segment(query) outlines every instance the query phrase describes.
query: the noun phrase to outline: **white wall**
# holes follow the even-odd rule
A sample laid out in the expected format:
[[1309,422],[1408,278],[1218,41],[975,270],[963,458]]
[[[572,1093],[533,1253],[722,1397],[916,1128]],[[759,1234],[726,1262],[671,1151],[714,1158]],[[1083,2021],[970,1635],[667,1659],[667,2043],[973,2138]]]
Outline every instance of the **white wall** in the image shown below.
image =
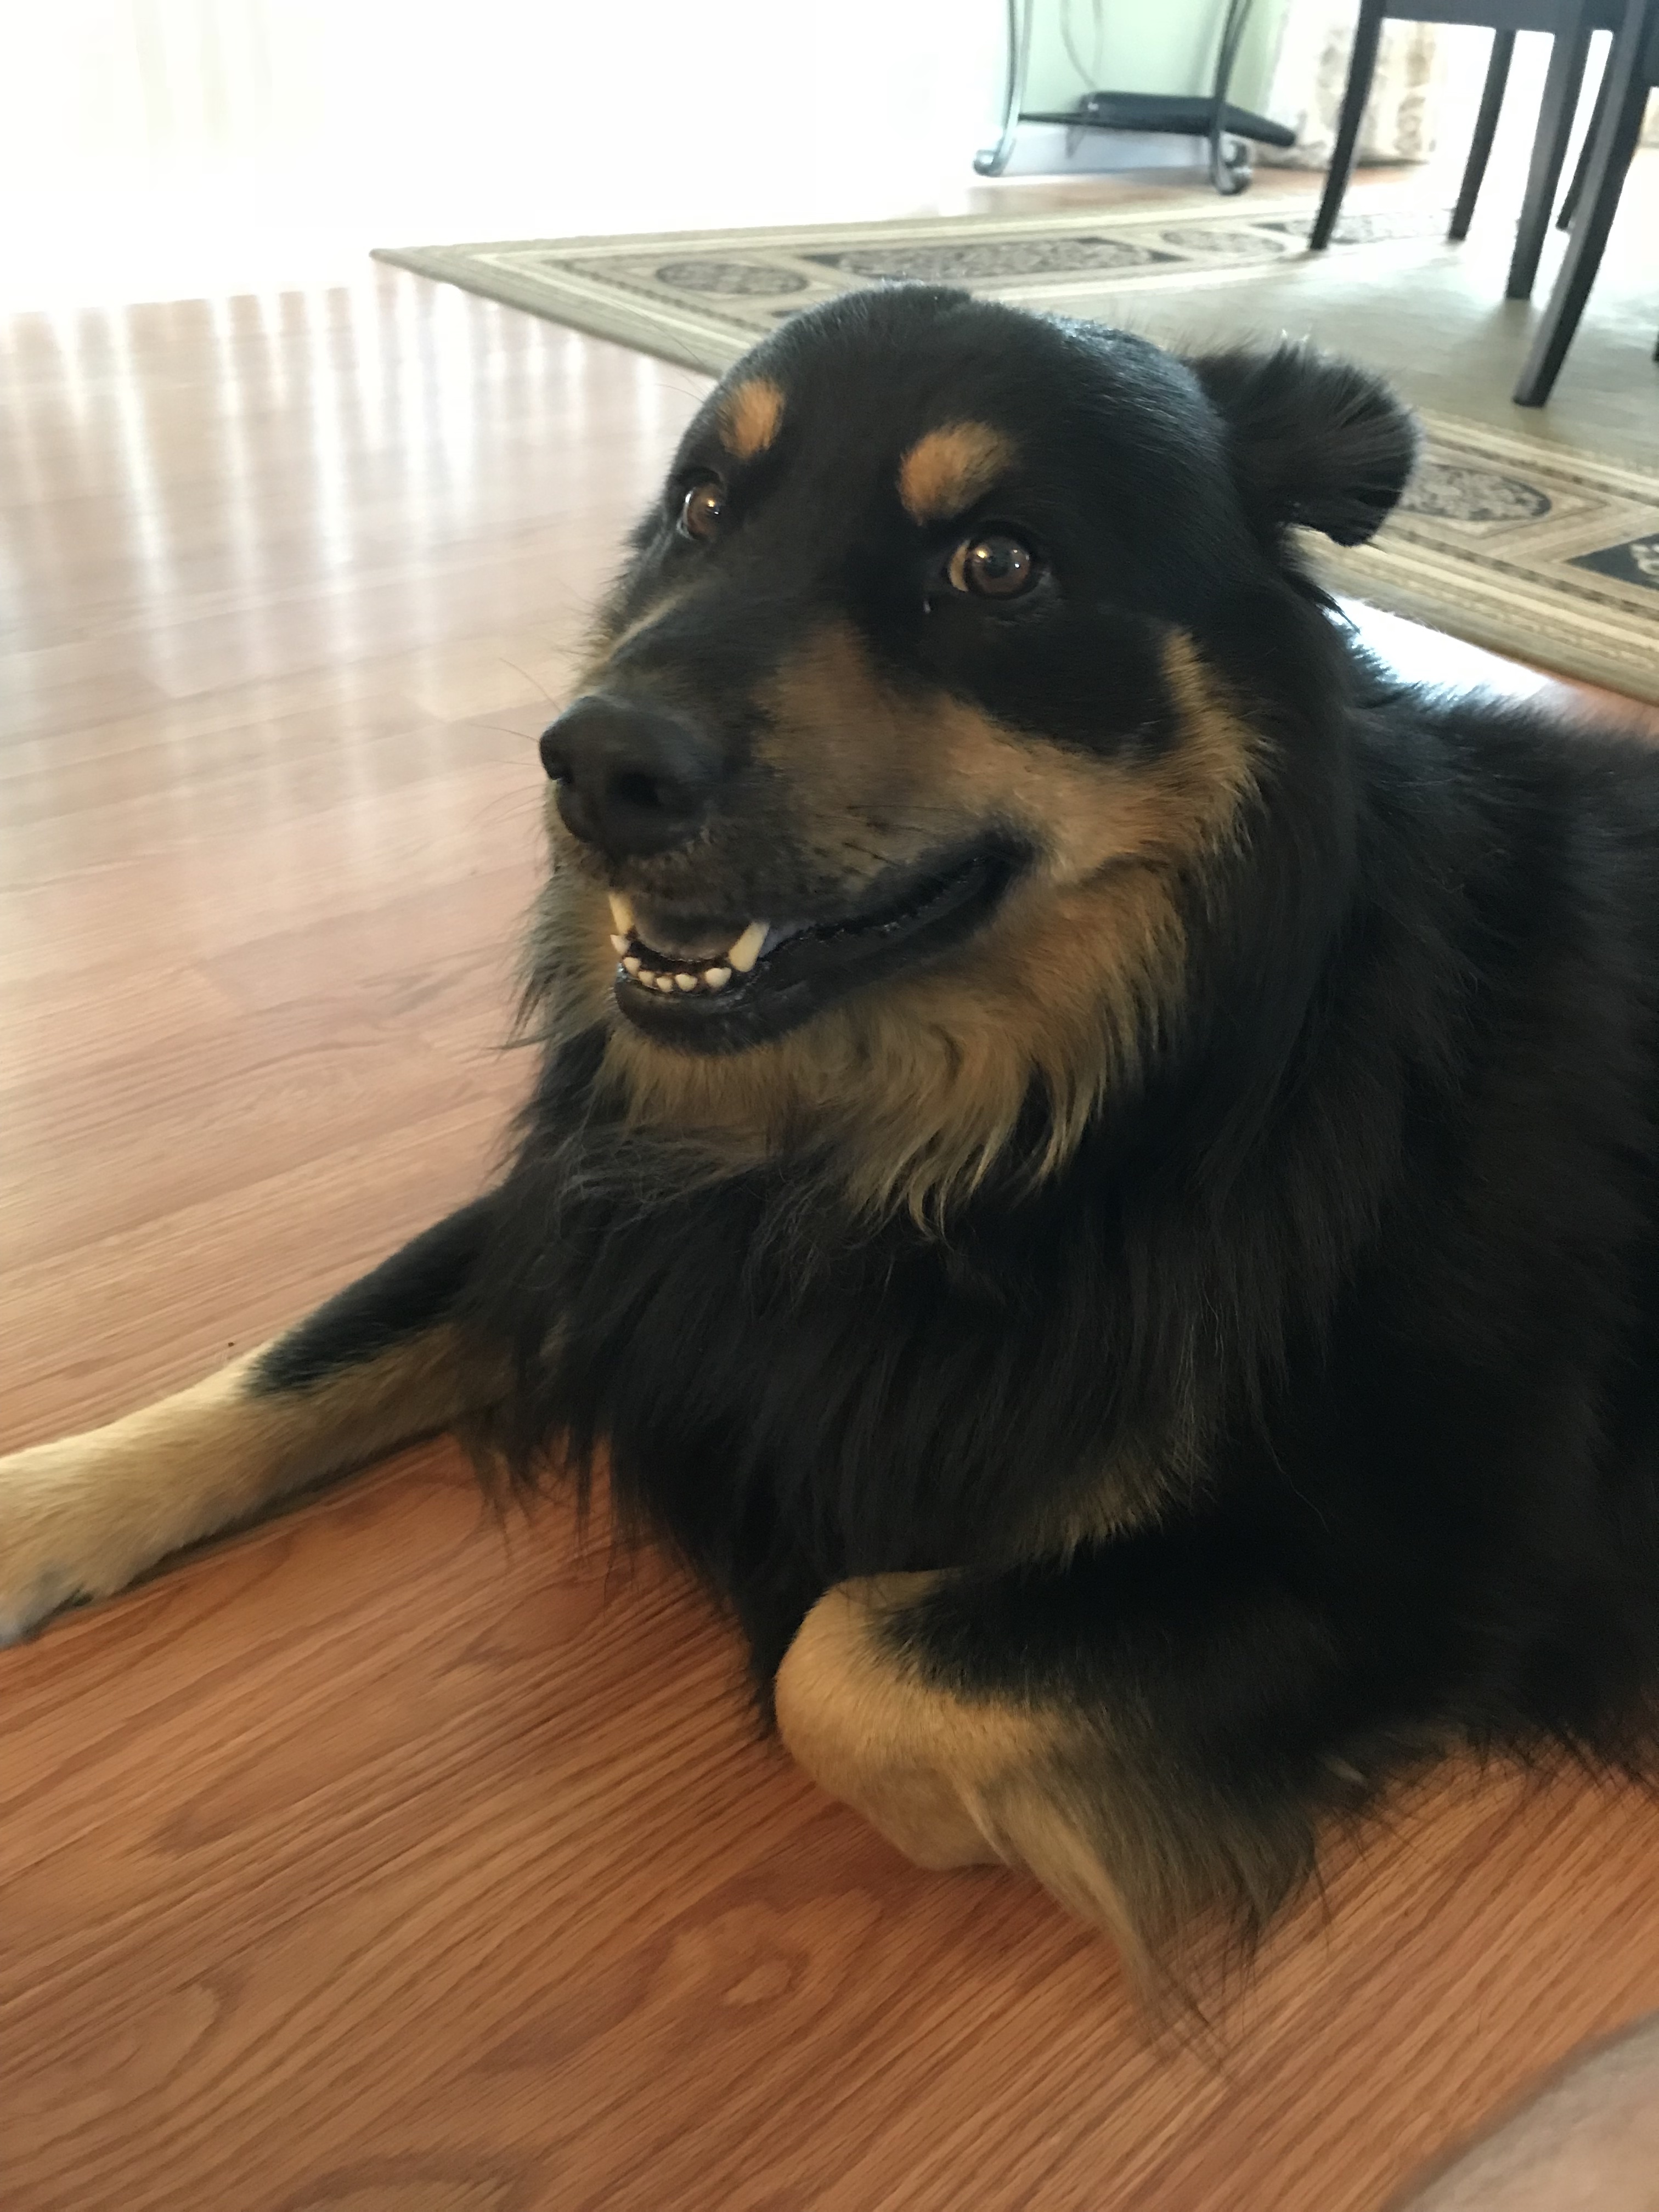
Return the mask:
[[314,281],[355,269],[371,244],[892,213],[967,182],[1000,88],[1001,0],[0,0],[0,304],[173,296],[235,284]]
[[[857,216],[960,201],[973,184],[971,154],[990,137],[1001,89],[1004,0],[0,0],[0,307],[63,306],[339,281],[360,273],[371,245]],[[1217,0],[1102,0],[1105,78],[1151,89],[1190,88],[1207,73]],[[1032,98],[1066,106],[1084,84],[1058,42],[1060,0],[1040,0]],[[1489,40],[1484,33],[1445,33],[1468,50],[1453,76],[1446,155],[1461,161]],[[1522,40],[1503,143],[1523,158],[1534,119],[1543,41]],[[1062,133],[1031,131],[1020,168],[1054,160]],[[1258,40],[1275,33],[1285,0],[1256,0]],[[1077,43],[1087,54],[1092,0],[1070,0]],[[1245,99],[1260,98],[1261,54],[1238,87]],[[1123,142],[1095,138],[1093,159],[1122,159]]]

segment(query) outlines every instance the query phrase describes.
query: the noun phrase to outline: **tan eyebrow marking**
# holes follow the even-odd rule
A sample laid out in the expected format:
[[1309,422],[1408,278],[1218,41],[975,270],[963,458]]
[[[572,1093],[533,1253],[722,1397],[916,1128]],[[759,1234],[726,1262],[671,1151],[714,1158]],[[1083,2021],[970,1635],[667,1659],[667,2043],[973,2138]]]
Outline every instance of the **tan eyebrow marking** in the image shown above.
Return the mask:
[[1005,434],[986,423],[969,421],[949,424],[924,435],[902,456],[898,476],[899,495],[907,511],[919,524],[943,520],[972,505],[1012,463],[1015,449]]
[[781,388],[769,379],[751,378],[737,386],[722,400],[719,411],[723,441],[737,459],[751,459],[767,450],[775,440],[782,419],[786,398]]

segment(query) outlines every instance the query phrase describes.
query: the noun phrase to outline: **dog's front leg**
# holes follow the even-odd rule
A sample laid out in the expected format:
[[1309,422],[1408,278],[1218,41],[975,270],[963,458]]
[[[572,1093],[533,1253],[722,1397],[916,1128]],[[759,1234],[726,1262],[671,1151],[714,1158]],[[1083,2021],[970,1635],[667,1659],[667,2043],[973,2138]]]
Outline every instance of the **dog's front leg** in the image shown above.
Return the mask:
[[104,1426],[0,1459],[0,1641],[14,1640],[69,1600],[107,1595],[180,1547],[245,1519],[283,1494],[362,1465],[489,1407],[501,1389],[499,1364],[465,1336],[453,1317],[488,1229],[487,1198],[447,1218],[292,1328],[198,1384]]
[[[999,1859],[1027,1869],[1072,1911],[1109,1932],[1145,1990],[1157,1986],[1166,1949],[1202,1917],[1249,1938],[1313,1869],[1316,1816],[1343,1802],[1355,1697],[1338,1677],[1330,1627],[1231,1553],[1149,1535],[1065,1561],[1009,1571],[882,1575],[836,1584],[811,1607],[785,1656],[775,1682],[776,1720],[786,1746],[823,1788],[856,1808],[913,1861],[935,1869]],[[1331,1707],[1323,1759],[1313,1717],[1322,1695]],[[1191,1604],[1186,1586],[1205,1589],[1213,1611]]]
[[1000,1860],[1030,1870],[1074,1912],[1106,1928],[1133,1957],[1139,1941],[1089,1791],[1078,1789],[1079,1766],[1103,1765],[1102,1751],[1060,1697],[1017,1693],[937,1663],[927,1646],[929,1602],[954,1577],[900,1573],[839,1583],[813,1607],[782,1661],[775,1691],[778,1729],[791,1753],[824,1790],[854,1807],[916,1864],[940,1869]]

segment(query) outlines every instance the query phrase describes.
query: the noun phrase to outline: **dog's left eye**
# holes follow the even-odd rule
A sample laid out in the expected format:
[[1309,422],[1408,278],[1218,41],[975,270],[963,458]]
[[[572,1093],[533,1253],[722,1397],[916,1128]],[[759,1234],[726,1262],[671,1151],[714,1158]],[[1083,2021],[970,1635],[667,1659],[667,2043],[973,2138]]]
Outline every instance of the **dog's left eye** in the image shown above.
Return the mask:
[[725,514],[726,497],[721,487],[713,481],[705,481],[693,485],[685,494],[681,510],[678,526],[684,536],[704,543],[716,537]]
[[1029,590],[1037,579],[1040,565],[1034,552],[1018,539],[1006,533],[993,533],[964,541],[951,556],[946,572],[951,586],[959,592],[994,599],[1013,599]]

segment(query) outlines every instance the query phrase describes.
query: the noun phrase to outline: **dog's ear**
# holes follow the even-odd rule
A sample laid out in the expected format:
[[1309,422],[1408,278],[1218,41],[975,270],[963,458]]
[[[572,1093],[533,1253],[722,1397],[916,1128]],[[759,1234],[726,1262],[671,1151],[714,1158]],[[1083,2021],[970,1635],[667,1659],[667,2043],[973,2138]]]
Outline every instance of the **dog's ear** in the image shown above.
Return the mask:
[[1224,422],[1233,473],[1249,511],[1274,526],[1297,524],[1316,529],[1342,545],[1364,544],[1379,529],[1406,487],[1419,447],[1415,420],[1382,382],[1363,369],[1293,343],[1267,352],[1231,350],[1195,359],[1188,364]]

